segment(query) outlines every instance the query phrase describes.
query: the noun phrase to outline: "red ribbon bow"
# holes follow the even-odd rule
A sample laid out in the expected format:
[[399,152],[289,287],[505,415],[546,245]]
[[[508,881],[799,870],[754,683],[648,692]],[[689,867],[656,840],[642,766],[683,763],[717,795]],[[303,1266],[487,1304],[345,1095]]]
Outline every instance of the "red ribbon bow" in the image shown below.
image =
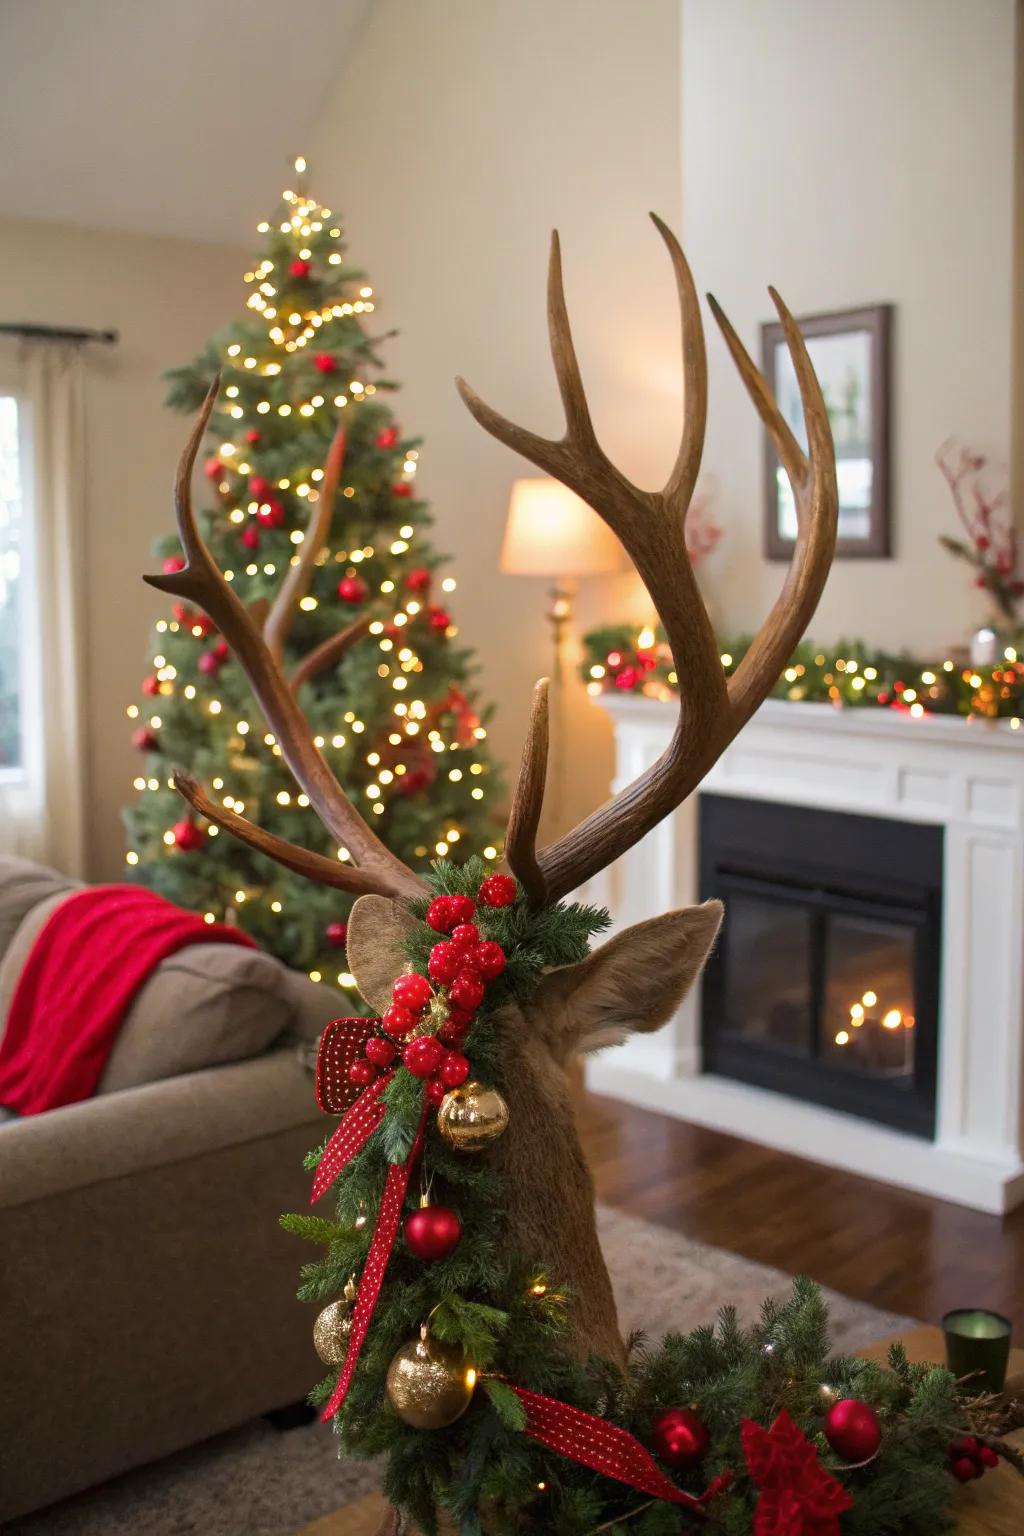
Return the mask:
[[821,1467],[814,1447],[784,1409],[768,1430],[751,1420],[742,1420],[741,1443],[751,1478],[761,1491],[754,1515],[753,1536],[840,1536],[839,1515],[853,1507],[854,1500],[847,1490]]
[[[318,1106],[329,1112],[347,1111],[326,1146],[315,1173],[310,1204],[317,1203],[387,1115],[381,1096],[394,1074],[394,1069],[381,1075],[360,1093],[347,1076],[350,1064],[362,1054],[366,1040],[380,1020],[356,1018],[332,1020],[321,1036],[316,1067],[316,1094]],[[354,1305],[345,1363],[321,1420],[329,1420],[345,1400],[372,1318],[400,1225],[409,1178],[422,1148],[428,1105],[424,1101],[414,1142],[404,1163],[389,1165],[376,1225]]]

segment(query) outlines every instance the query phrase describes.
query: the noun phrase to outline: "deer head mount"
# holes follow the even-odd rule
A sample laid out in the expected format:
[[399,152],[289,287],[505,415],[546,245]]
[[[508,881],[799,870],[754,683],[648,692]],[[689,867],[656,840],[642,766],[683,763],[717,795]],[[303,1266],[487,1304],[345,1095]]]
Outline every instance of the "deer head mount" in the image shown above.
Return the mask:
[[[710,296],[710,308],[792,485],[799,526],[792,561],[777,601],[737,671],[726,684],[713,632],[687,556],[684,525],[702,457],[708,376],[699,301],[681,247],[666,226],[652,215],[672,259],[681,307],[685,413],[678,454],[665,487],[652,493],[636,487],[611,463],[595,440],[565,307],[558,236],[552,238],[548,291],[550,345],[567,422],[563,438],[547,440],[503,418],[459,380],[461,397],[484,429],[580,494],[612,528],[641,575],[668,637],[679,681],[679,716],[671,743],[656,763],[557,842],[537,849],[548,749],[547,683],[538,683],[507,830],[506,860],[535,908],[556,902],[623,854],[684,800],[767,695],[814,613],[834,552],[838,504],[833,446],[825,404],[798,326],[772,289],[801,392],[809,452],[805,455],[728,320]],[[622,1357],[612,1293],[594,1229],[592,1183],[574,1127],[565,1067],[574,1055],[659,1027],[672,1015],[700,972],[722,920],[717,902],[644,921],[621,933],[579,963],[548,972],[528,1001],[508,1005],[499,1017],[508,1062],[510,1127],[493,1152],[507,1177],[507,1244],[571,1287],[574,1296],[573,1341],[578,1353]],[[245,842],[312,880],[357,893],[347,935],[349,966],[367,1003],[383,1012],[394,977],[404,968],[410,902],[427,894],[426,882],[388,850],[352,805],[312,739],[297,696],[301,683],[359,639],[366,626],[351,626],[285,677],[281,665],[283,637],[327,533],[344,443],[336,438],[300,556],[262,627],[219,572],[198,531],[189,493],[194,462],[219,388],[215,380],[180,462],[174,497],[186,565],[177,573],[145,578],[162,590],[196,603],[210,615],[246,672],[266,721],[299,785],[347,858],[337,863],[277,838],[211,801],[187,773],[176,775],[177,786],[192,808]]]

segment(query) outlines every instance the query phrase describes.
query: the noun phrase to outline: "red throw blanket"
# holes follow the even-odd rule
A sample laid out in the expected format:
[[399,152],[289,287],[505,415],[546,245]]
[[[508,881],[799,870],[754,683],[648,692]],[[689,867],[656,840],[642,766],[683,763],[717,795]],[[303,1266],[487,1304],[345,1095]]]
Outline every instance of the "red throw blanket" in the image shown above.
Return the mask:
[[86,1099],[94,1093],[133,997],[158,964],[171,954],[194,943],[224,942],[256,947],[249,935],[223,924],[209,924],[145,889],[133,886],[92,887],[67,897],[53,912],[38,935],[16,985],[0,1048],[0,1103],[26,1116]]

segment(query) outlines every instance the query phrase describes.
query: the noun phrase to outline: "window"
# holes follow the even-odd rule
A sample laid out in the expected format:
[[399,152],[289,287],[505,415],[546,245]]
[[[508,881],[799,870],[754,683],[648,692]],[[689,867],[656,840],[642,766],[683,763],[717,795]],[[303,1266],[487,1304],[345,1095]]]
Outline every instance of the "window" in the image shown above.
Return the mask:
[[23,398],[0,386],[0,784],[23,781],[33,768],[38,727],[38,701],[36,697],[35,650],[29,630],[33,622],[31,582],[31,545],[27,490],[29,459],[27,451],[28,410]]

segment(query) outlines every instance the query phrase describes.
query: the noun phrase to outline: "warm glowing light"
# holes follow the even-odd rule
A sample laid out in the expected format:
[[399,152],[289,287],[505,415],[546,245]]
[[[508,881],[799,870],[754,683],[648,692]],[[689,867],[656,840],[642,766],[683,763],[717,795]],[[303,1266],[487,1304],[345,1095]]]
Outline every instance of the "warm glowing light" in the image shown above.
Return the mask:
[[842,1029],[837,1032],[835,1036],[835,1043],[840,1046],[844,1046],[849,1043],[850,1037],[848,1030]]
[[648,626],[640,630],[637,639],[637,644],[639,649],[644,650],[650,649],[655,643],[655,635],[654,630]]
[[868,990],[862,996],[862,1002],[867,1009],[876,1005],[878,1000],[877,995],[873,990]]
[[892,1008],[884,1014],[881,1021],[884,1028],[890,1030],[894,1030],[900,1028],[903,1021],[903,1017],[901,1011],[896,1008]]

